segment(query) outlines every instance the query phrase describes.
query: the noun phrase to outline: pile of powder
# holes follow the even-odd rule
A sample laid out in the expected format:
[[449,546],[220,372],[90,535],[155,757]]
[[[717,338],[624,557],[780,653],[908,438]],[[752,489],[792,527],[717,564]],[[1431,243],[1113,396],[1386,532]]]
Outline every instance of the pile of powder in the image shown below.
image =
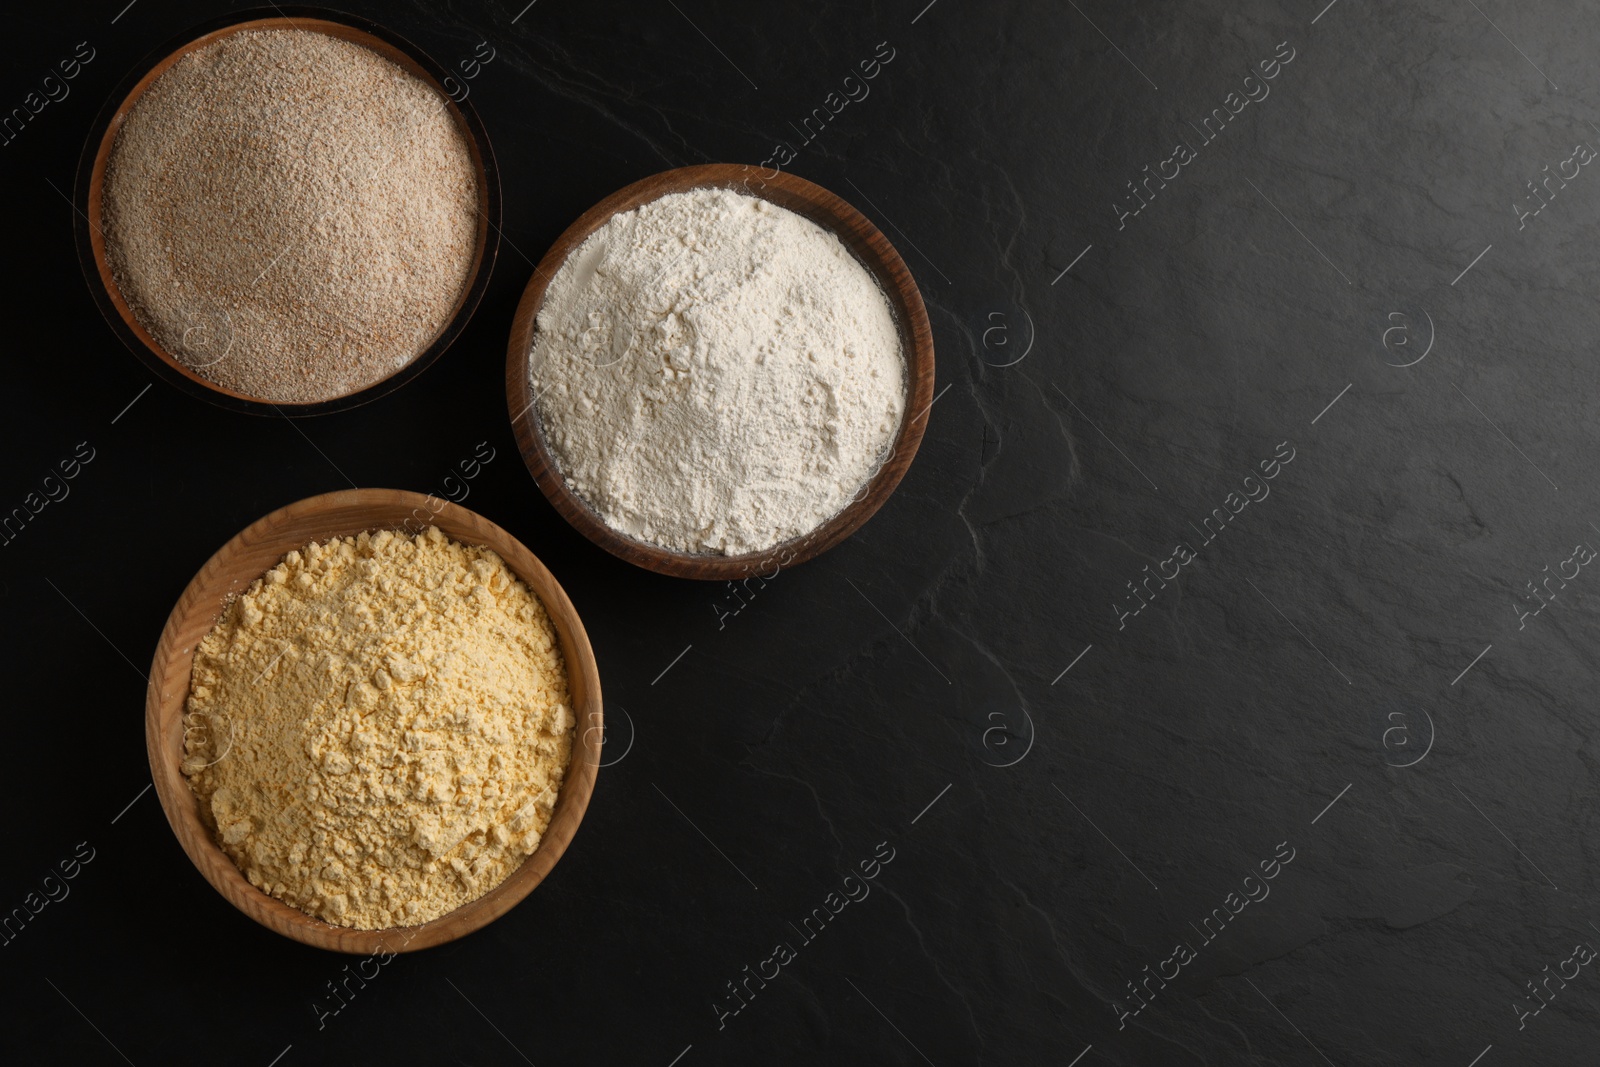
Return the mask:
[[310,402],[343,396],[383,379],[419,356],[449,322],[468,282],[476,250],[478,185],[469,146],[443,95],[424,81],[368,48],[310,30],[237,32],[185,55],[151,84],[125,118],[107,161],[101,222],[114,282],[142,325],[169,354],[211,381],[254,398],[277,402]]
[[196,650],[185,722],[185,772],[219,843],[255,887],[326,922],[367,930],[421,924],[476,899],[503,881],[540,844],[571,755],[575,722],[556,636],[543,606],[494,552],[455,543],[432,526],[414,538],[385,531],[308,545],[286,558],[232,602]]
[[542,431],[565,481],[609,526],[634,538],[684,552],[735,554],[761,551],[814,530],[845,507],[875,473],[897,435],[906,403],[906,367],[892,310],[873,278],[834,235],[804,217],[762,199],[719,188],[669,194],[611,219],[570,254],[551,282],[539,313],[531,374]]

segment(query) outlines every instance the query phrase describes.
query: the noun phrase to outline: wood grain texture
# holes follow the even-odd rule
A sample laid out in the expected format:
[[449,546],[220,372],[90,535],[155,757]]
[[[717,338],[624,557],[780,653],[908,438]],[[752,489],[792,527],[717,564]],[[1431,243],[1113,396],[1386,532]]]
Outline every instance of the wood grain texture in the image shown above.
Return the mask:
[[[846,539],[884,504],[908,469],[921,442],[932,403],[935,368],[931,330],[920,291],[901,257],[880,231],[850,204],[822,187],[794,175],[738,164],[708,164],[665,171],[627,186],[591,207],[558,238],[536,267],[517,308],[508,345],[506,380],[508,405],[519,450],[537,484],[560,514],[595,544],[630,563],[659,573],[704,580],[734,580],[805,562]],[[537,317],[548,284],[570,253],[617,213],[626,212],[665,195],[699,188],[723,188],[766,199],[805,217],[834,233],[874,277],[891,304],[908,368],[907,406],[890,455],[866,486],[847,507],[811,533],[763,551],[739,555],[695,554],[671,551],[615,531],[566,485],[544,440],[530,380],[530,357],[537,335]]]
[[[357,489],[310,497],[268,514],[232,538],[196,573],[170,614],[154,655],[146,705],[146,739],[154,785],[171,827],[200,873],[237,908],[266,927],[309,945],[354,954],[416,950],[454,940],[491,922],[524,898],[548,874],[574,837],[594,788],[601,757],[603,726],[601,690],[596,662],[584,627],[566,594],[537,558],[502,528],[470,510],[420,494],[397,490]],[[485,546],[497,552],[543,603],[556,630],[567,669],[571,706],[577,721],[572,758],[548,827],[538,848],[504,882],[479,899],[422,926],[367,932],[326,924],[252,887],[201,821],[198,800],[180,769],[184,754],[183,718],[195,648],[215,623],[227,598],[243,591],[288,552],[313,541],[380,529],[419,531],[431,523],[459,542]]]
[[[262,415],[313,416],[357,406],[382,396],[416,377],[445,351],[466,326],[486,290],[498,249],[501,204],[498,172],[485,128],[471,107],[451,100],[442,83],[449,73],[405,39],[363,18],[316,8],[285,7],[258,17],[237,13],[193,31],[178,43],[169,42],[119,87],[93,127],[80,162],[74,205],[78,208],[75,223],[79,258],[93,296],[114,332],[162,379],[224,407]],[[457,304],[436,338],[414,359],[381,380],[338,397],[308,402],[262,400],[209,380],[169,352],[140,323],[120,291],[110,269],[101,226],[105,169],[117,135],[141,95],[171,66],[190,53],[240,31],[287,29],[313,31],[370,48],[431,85],[452,115],[469,148],[477,178],[480,209],[472,268]]]

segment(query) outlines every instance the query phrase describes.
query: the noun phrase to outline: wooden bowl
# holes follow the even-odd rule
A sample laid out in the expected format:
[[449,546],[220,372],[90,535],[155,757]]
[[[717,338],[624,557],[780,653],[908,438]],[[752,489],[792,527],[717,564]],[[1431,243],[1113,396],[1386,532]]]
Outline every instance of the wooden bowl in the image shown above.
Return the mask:
[[[932,401],[935,370],[931,330],[921,294],[902,258],[879,230],[849,203],[818,185],[788,173],[735,164],[709,164],[667,170],[626,186],[593,206],[562,233],[540,262],[517,307],[508,347],[507,370],[508,406],[521,455],[541,490],[560,513],[587,538],[614,555],[651,571],[683,577],[710,580],[733,580],[804,562],[846,539],[884,504],[910,465],[922,439]],[[848,506],[810,533],[762,551],[739,555],[683,553],[630,537],[614,529],[568,487],[545,440],[531,386],[530,359],[537,336],[537,317],[548,285],[571,252],[612,217],[669,194],[700,188],[721,188],[761,197],[807,218],[836,235],[875,279],[891,305],[907,365],[908,390],[904,415],[889,457]]]
[[[499,244],[501,205],[499,178],[487,132],[472,106],[454,100],[444,86],[453,76],[407,40],[369,20],[349,14],[317,8],[288,6],[232,14],[196,27],[153,52],[117,86],[92,129],[79,164],[75,194],[75,233],[80,262],[93,296],[114,332],[156,375],[185,391],[227,408],[261,415],[313,416],[360,406],[400,387],[424,371],[462,333],[487,288]],[[116,137],[130,111],[147,88],[184,55],[235,33],[266,29],[294,29],[315,31],[367,47],[427,82],[444,98],[468,144],[477,175],[480,214],[472,269],[457,305],[440,333],[417,357],[381,380],[335,398],[311,402],[271,401],[244,394],[208,379],[164,349],[138,320],[121,293],[110,270],[101,225],[104,172]]]
[[[497,525],[470,510],[420,494],[400,490],[358,489],[313,496],[271,512],[239,533],[214,554],[189,583],[168,618],[154,656],[146,702],[146,739],[154,785],[173,831],[200,873],[238,909],[268,928],[309,945],[354,954],[416,950],[454,940],[489,923],[518,903],[546,877],[570,842],[586,810],[599,768],[603,725],[601,692],[595,659],[582,622],[560,585],[528,549]],[[431,524],[459,542],[485,546],[495,551],[541,600],[556,630],[567,671],[571,706],[577,719],[572,756],[548,827],[537,849],[502,883],[478,899],[421,926],[367,931],[327,924],[255,888],[217,844],[200,816],[200,803],[180,768],[185,754],[183,720],[195,648],[216,622],[228,597],[241,592],[290,552],[312,541],[382,529],[404,529],[414,533]]]

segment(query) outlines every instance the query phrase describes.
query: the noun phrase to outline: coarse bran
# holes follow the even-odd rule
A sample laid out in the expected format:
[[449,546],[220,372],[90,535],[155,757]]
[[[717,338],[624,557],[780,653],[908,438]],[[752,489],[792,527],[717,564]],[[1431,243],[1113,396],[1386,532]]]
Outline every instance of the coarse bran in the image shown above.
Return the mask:
[[389,376],[421,354],[448,324],[469,280],[477,245],[479,190],[470,147],[441,92],[370,48],[310,30],[250,30],[227,35],[182,57],[148,87],[127,115],[109,154],[103,188],[101,225],[114,282],[137,318],[164,350],[196,373],[240,394],[272,402],[314,402],[347,395]]
[[233,601],[196,649],[185,721],[185,772],[217,841],[254,886],[326,922],[365,930],[418,925],[471,902],[501,883],[540,844],[571,756],[575,721],[555,631],[541,603],[491,549],[455,543],[433,526],[413,538],[386,531],[309,544],[292,553]]

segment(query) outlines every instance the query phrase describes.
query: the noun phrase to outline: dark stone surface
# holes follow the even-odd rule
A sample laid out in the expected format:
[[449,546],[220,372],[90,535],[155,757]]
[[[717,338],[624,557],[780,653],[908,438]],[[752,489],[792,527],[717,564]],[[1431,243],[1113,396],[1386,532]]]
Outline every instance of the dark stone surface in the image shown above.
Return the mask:
[[[0,552],[0,606],[7,620],[6,850],[0,908],[18,908],[83,841],[94,859],[4,947],[6,1063],[535,1063],[1574,1064],[1596,1062],[1600,976],[1569,962],[1575,943],[1595,943],[1593,704],[1600,577],[1583,568],[1538,615],[1518,620],[1525,587],[1600,539],[1600,495],[1592,479],[1599,176],[1586,166],[1525,226],[1526,184],[1600,138],[1593,60],[1600,12],[1574,0],[1468,0],[1144,3],[648,4],[355,5],[449,64],[487,39],[498,56],[471,84],[504,173],[507,236],[489,295],[461,342],[415,384],[366,408],[298,425],[223,413],[151,380],[99,319],[75,263],[66,193],[85,132],[111,86],[150,49],[221,5],[116,1],[11,12],[3,104],[16,107],[84,39],[96,58],[0,152],[8,212],[9,388],[0,505],[9,511],[84,440],[95,459]],[[192,572],[231,534],[272,507],[348,484],[432,490],[485,439],[498,452],[464,501],[520,536],[556,573],[585,617],[601,663],[615,750],[576,842],[544,887],[479,935],[394,962],[319,1028],[316,1007],[348,962],[274,936],[234,911],[192,870],[146,787],[142,676],[166,613]],[[622,184],[671,165],[766,159],[881,41],[894,57],[790,166],[858,204],[896,242],[920,280],[935,326],[941,392],[921,454],[894,500],[848,544],[775,580],[719,628],[724,589],[643,574],[601,553],[558,521],[515,456],[502,398],[503,342],[531,262],[578,213]],[[1192,128],[1281,45],[1295,57],[1210,141]],[[870,888],[809,942],[794,928],[864,861],[893,852]],[[783,941],[796,957],[721,1029],[715,1004]],[[1126,182],[1162,168],[1183,138],[1196,157],[1118,228]],[[1195,554],[1136,616],[1127,583],[1165,566],[1183,541]],[[1194,957],[1135,1016],[1127,984],[1165,966],[1181,942]],[[1245,491],[1260,495],[1204,544],[1201,520]],[[1525,982],[1579,969],[1539,1015]],[[1203,920],[1249,891],[1256,899],[1207,939]],[[1294,457],[1270,482],[1244,480],[1280,448]]]

